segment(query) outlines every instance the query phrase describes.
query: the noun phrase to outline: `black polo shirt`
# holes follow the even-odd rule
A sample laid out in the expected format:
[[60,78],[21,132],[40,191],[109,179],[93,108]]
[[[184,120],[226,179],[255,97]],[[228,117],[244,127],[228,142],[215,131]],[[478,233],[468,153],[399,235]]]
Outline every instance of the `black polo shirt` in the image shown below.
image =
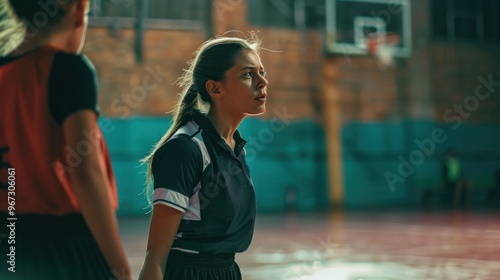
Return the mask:
[[255,195],[249,169],[246,163],[244,147],[246,143],[237,130],[234,135],[236,146],[234,152],[220,136],[208,118],[198,111],[194,111],[192,120],[178,130],[174,136],[169,140],[155,153],[152,166],[154,184],[153,205],[162,204],[172,207],[184,213],[172,249],[190,252],[223,253],[235,253],[244,251],[249,247],[253,234],[256,211]]

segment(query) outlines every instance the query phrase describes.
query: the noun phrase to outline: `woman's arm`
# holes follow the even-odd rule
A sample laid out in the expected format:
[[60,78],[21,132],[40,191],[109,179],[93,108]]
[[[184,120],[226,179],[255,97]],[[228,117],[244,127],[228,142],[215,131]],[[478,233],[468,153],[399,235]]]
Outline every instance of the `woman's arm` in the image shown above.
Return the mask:
[[163,279],[165,272],[166,261],[179,226],[183,213],[180,211],[168,206],[160,204],[153,206],[153,211],[150,226],[146,256],[139,278],[141,280],[159,280]]
[[91,231],[105,259],[110,266],[115,277],[121,280],[126,279],[131,279],[131,273],[122,244],[121,244],[115,212],[112,206],[112,202],[109,183],[101,155],[101,144],[97,133],[91,133],[98,129],[95,112],[91,110],[80,110],[70,115],[64,120],[63,125],[64,136],[67,146],[75,151],[84,143],[91,148],[87,155],[81,155],[81,162],[69,172],[69,176],[76,195],[80,205],[83,216]]

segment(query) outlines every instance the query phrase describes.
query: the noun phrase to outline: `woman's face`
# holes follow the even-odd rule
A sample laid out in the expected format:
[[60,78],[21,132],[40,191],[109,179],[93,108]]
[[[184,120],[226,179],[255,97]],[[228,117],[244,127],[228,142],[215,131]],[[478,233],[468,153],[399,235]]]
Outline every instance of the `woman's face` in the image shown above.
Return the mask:
[[251,115],[258,115],[264,113],[266,108],[265,104],[267,95],[267,88],[268,82],[265,77],[265,71],[259,56],[256,52],[248,50],[243,50],[237,57],[235,61],[235,65],[226,72],[224,80],[219,85],[222,96],[219,103],[228,111],[235,115],[240,115],[244,116]]

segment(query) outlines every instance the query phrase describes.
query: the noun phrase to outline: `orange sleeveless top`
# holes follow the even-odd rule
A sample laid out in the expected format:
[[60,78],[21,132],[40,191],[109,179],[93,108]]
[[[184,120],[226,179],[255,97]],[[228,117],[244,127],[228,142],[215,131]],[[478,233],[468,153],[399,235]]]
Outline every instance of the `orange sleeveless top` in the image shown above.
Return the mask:
[[[66,148],[62,127],[52,116],[49,109],[48,83],[55,54],[59,51],[50,47],[42,47],[23,56],[13,61],[0,66],[0,212],[7,212],[8,206],[8,197],[9,185],[15,184],[14,197],[11,192],[9,196],[15,199],[15,210],[15,214],[37,214],[60,215],[71,213],[80,212],[80,207],[70,182],[69,173],[83,156],[81,152]],[[117,196],[116,185],[108,151],[101,130],[96,126],[96,133],[100,136],[102,161],[101,165],[105,167],[110,185],[112,205],[117,209]],[[15,182],[13,177],[9,177],[9,168],[15,168]]]

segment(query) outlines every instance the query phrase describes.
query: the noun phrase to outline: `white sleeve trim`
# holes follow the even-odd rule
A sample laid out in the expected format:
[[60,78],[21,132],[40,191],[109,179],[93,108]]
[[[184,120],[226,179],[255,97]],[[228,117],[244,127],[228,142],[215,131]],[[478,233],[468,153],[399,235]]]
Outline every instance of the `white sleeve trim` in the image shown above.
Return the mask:
[[169,206],[178,210],[182,212],[186,211],[188,207],[189,199],[188,197],[178,192],[169,189],[163,188],[156,188],[153,193],[153,205],[159,204],[163,204]]

